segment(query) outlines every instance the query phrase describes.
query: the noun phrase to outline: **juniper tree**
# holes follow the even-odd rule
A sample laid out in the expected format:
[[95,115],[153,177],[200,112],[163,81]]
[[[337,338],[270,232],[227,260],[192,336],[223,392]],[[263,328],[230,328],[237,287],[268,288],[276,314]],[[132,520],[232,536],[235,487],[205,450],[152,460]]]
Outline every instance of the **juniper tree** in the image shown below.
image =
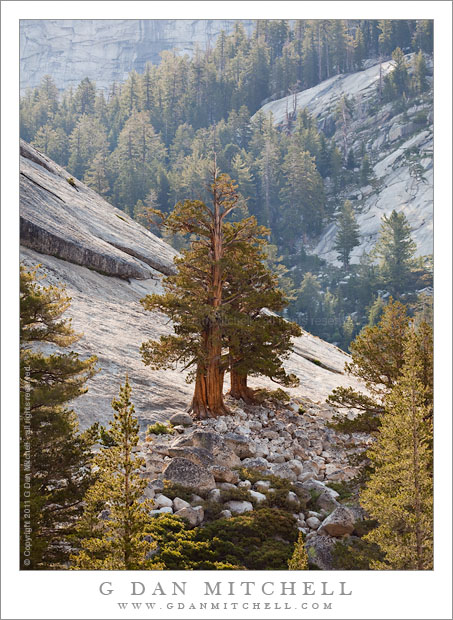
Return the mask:
[[335,246],[334,246],[338,253],[338,259],[342,261],[344,269],[348,269],[350,255],[352,250],[359,245],[359,233],[360,229],[357,223],[352,205],[350,201],[346,200],[337,219],[338,230],[335,239]]
[[386,411],[383,416],[376,443],[366,452],[374,469],[366,488],[361,494],[361,503],[371,516],[378,521],[379,526],[364,537],[370,542],[377,543],[385,555],[384,561],[373,561],[372,568],[378,569],[411,570],[430,570],[433,566],[433,487],[432,464],[432,427],[430,423],[430,410],[433,402],[427,402],[426,389],[420,379],[422,368],[419,356],[419,347],[415,330],[411,328],[405,347],[405,362],[398,380],[386,398]]
[[[95,433],[95,428],[79,433],[77,415],[65,405],[86,391],[85,383],[95,374],[95,357],[83,360],[74,352],[63,353],[58,351],[47,355],[40,351],[40,344],[54,345],[60,349],[66,349],[81,337],[72,330],[71,321],[62,317],[70,305],[70,299],[63,288],[41,285],[37,278],[37,267],[30,270],[21,264],[20,274],[20,404],[21,558],[30,562],[21,566],[28,569],[58,568],[66,561],[68,544],[76,520],[80,514],[83,496],[91,480],[89,465]],[[31,528],[29,548],[25,528]],[[29,549],[30,555],[23,555]]]
[[146,309],[162,311],[172,319],[175,329],[175,334],[161,337],[160,341],[144,342],[141,349],[144,362],[154,368],[171,367],[178,361],[193,369],[190,378],[195,378],[195,391],[190,409],[196,417],[216,416],[227,412],[223,399],[222,387],[225,371],[231,370],[233,395],[246,398],[252,397],[247,385],[248,374],[263,374],[287,384],[294,384],[294,378],[287,376],[282,366],[282,360],[290,347],[290,337],[299,333],[298,328],[278,317],[271,319],[260,312],[265,308],[279,312],[286,304],[283,292],[278,289],[277,281],[264,264],[265,258],[263,236],[268,234],[267,229],[258,225],[253,216],[236,222],[226,222],[226,217],[240,206],[240,197],[233,182],[225,175],[216,175],[211,188],[213,200],[212,210],[198,200],[178,204],[165,222],[166,229],[175,232],[193,234],[191,248],[182,252],[182,258],[176,260],[178,273],[165,279],[165,295],[147,296],[142,302]]
[[197,418],[211,417],[228,413],[223,401],[223,380],[228,361],[222,350],[222,327],[224,315],[231,300],[223,297],[227,276],[226,262],[239,247],[252,241],[258,230],[254,216],[226,226],[226,219],[240,204],[237,187],[227,175],[219,174],[214,164],[211,188],[212,208],[199,200],[188,200],[178,204],[165,221],[165,228],[171,232],[194,235],[190,250],[182,251],[182,258],[175,261],[178,271],[176,275],[167,277],[164,282],[166,293],[162,295],[149,295],[141,301],[147,310],[160,310],[172,319],[176,334],[161,337],[160,341],[150,341],[143,343],[141,350],[144,363],[154,368],[168,367],[179,361],[194,369],[191,377],[195,379],[195,389],[190,409]]
[[[136,570],[150,568],[150,554],[156,546],[146,534],[151,518],[149,513],[153,505],[152,501],[142,497],[148,481],[140,475],[145,459],[134,455],[139,439],[139,425],[131,399],[131,389],[127,376],[124,386],[120,386],[119,397],[112,401],[114,416],[108,427],[109,446],[102,447],[93,459],[93,466],[96,476],[96,482],[86,492],[84,513],[78,525],[78,531],[80,538],[80,551],[72,556],[73,568],[77,570]],[[153,565],[153,569],[159,568]]]
[[280,312],[286,305],[287,301],[282,290],[278,288],[278,277],[272,274],[265,264],[266,255],[264,251],[266,243],[257,239],[262,228],[257,227],[255,243],[248,243],[238,247],[230,256],[226,286],[226,293],[231,300],[225,319],[225,341],[228,348],[231,385],[230,395],[248,402],[253,401],[253,392],[247,385],[248,375],[262,375],[286,386],[296,386],[298,382],[294,375],[288,375],[283,368],[283,361],[291,350],[291,338],[301,334],[300,328],[270,311]]

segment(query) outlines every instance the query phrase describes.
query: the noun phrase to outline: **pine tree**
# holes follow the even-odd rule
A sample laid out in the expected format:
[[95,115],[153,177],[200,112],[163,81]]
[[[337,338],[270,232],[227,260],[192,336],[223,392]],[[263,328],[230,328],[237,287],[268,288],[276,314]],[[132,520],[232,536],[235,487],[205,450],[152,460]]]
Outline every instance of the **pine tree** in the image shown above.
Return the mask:
[[359,245],[359,227],[356,221],[354,211],[349,200],[345,202],[337,220],[337,234],[335,240],[335,248],[338,252],[338,259],[342,261],[344,269],[348,270],[350,254],[352,250]]
[[304,538],[302,533],[300,531],[297,541],[295,545],[293,554],[288,563],[288,570],[308,570],[308,555],[305,548]]
[[421,50],[413,56],[412,86],[415,92],[419,93],[423,92],[427,89],[428,85],[426,78],[427,72],[427,68],[425,59],[423,54]]
[[290,144],[282,166],[282,170],[285,180],[284,184],[280,192],[280,196],[284,209],[282,216],[281,230],[285,235],[289,243],[293,245],[296,241],[298,233],[306,233],[313,234],[319,232],[324,215],[325,199],[324,189],[321,177],[317,170],[314,159],[308,151],[304,151],[294,144]]
[[382,316],[386,304],[382,297],[379,295],[374,301],[369,310],[368,315],[368,326],[371,327],[375,326],[380,320]]
[[411,328],[405,347],[405,363],[399,379],[386,399],[386,412],[383,416],[376,443],[366,452],[374,469],[366,488],[361,495],[361,502],[372,518],[378,520],[379,526],[364,537],[370,542],[377,543],[385,554],[385,561],[374,561],[371,568],[398,570],[430,570],[433,566],[433,489],[432,466],[432,430],[429,411],[432,403],[426,404],[425,389],[420,379],[421,367],[416,332]]
[[352,362],[345,365],[345,371],[362,380],[365,384],[370,396],[356,391],[352,388],[337,387],[328,398],[328,401],[337,406],[349,409],[356,409],[362,413],[364,421],[374,428],[379,422],[377,416],[383,413],[383,400],[393,387],[401,373],[404,362],[404,344],[409,323],[406,308],[403,304],[390,300],[385,308],[378,324],[373,327],[365,327],[362,331],[349,346],[352,357]]
[[[85,498],[85,510],[78,526],[80,538],[80,551],[71,557],[74,563],[72,568],[79,570],[137,570],[150,568],[150,554],[156,547],[155,543],[150,542],[146,534],[151,518],[149,513],[153,505],[151,500],[143,499],[143,493],[148,481],[140,475],[144,464],[144,459],[133,455],[139,440],[139,426],[131,399],[131,389],[127,376],[124,386],[120,386],[119,397],[111,402],[115,412],[113,421],[109,423],[108,434],[111,440],[109,447],[102,447],[93,459],[93,464],[97,479],[87,492]],[[103,511],[108,515],[101,518],[97,515]],[[159,568],[153,565],[153,569]]]
[[398,300],[410,284],[412,269],[414,265],[414,255],[416,251],[416,245],[411,236],[411,229],[406,217],[403,212],[397,213],[394,209],[389,216],[383,216],[378,242],[374,248],[373,253],[379,261],[379,269],[381,280],[390,294]]
[[433,53],[433,20],[417,20],[416,24],[416,28],[412,40],[412,45],[415,50],[420,50],[426,53],[431,54]]
[[370,178],[372,174],[372,168],[370,162],[369,157],[366,153],[362,160],[362,164],[360,172],[360,182],[361,186],[365,186],[369,184]]
[[36,274],[37,268],[30,271],[20,265],[20,386],[21,406],[20,410],[21,510],[21,567],[28,569],[58,568],[66,561],[68,554],[68,541],[80,512],[84,493],[91,480],[88,469],[95,428],[79,434],[76,414],[65,405],[86,391],[85,383],[95,374],[95,357],[83,361],[75,352],[64,353],[56,352],[46,355],[39,350],[40,343],[65,349],[81,337],[74,332],[69,319],[61,318],[70,305],[70,299],[62,288],[40,285]]

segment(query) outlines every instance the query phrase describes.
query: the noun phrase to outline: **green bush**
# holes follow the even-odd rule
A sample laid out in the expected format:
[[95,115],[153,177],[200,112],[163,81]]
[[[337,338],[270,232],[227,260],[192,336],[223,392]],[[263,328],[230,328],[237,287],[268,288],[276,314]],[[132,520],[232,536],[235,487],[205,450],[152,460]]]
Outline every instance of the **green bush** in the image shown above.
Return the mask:
[[367,542],[359,538],[353,537],[349,538],[336,542],[332,550],[333,564],[333,568],[337,570],[370,570],[370,561],[377,560],[383,561],[384,555],[376,544]]
[[350,434],[356,432],[373,433],[380,427],[381,423],[378,415],[370,412],[364,412],[357,415],[353,420],[344,415],[334,415],[331,422],[327,422],[326,426],[337,431]]
[[287,563],[292,554],[298,534],[295,519],[290,515],[278,509],[261,508],[255,511],[227,519],[218,519],[198,528],[188,529],[182,520],[174,515],[163,515],[154,519],[148,527],[148,532],[158,544],[158,551],[152,559],[155,564],[163,563],[166,570],[287,570]]
[[171,424],[167,425],[163,423],[157,422],[153,425],[148,426],[147,433],[148,435],[153,434],[155,435],[174,434],[174,429],[172,425]]
[[350,486],[351,485],[344,481],[333,482],[335,481],[329,481],[325,485],[339,493],[338,501],[342,501],[353,497],[353,492]]
[[239,476],[241,480],[249,480],[253,484],[259,481],[263,480],[263,481],[267,480],[271,482],[271,487],[278,489],[285,489],[288,491],[293,490],[293,486],[291,482],[287,480],[274,475],[268,475],[264,474],[258,470],[254,469],[250,469],[242,467],[237,470]]
[[164,480],[164,487],[163,494],[167,497],[173,500],[177,497],[185,501],[190,502],[193,494],[199,494],[197,489],[189,487],[185,487],[179,484]]

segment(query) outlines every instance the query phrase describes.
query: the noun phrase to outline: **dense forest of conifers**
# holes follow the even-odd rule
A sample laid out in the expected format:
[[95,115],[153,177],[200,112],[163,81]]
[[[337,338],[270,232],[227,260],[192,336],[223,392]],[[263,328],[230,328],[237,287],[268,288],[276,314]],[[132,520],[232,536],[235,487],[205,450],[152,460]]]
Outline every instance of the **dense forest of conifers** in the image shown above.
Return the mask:
[[[397,70],[386,80],[383,97],[388,101],[422,88],[426,67],[422,53],[415,57],[411,80],[402,52],[433,53],[432,20],[299,20],[295,22],[260,20],[249,37],[239,21],[231,35],[220,34],[213,49],[196,50],[192,58],[165,50],[159,66],[148,64],[143,74],[131,73],[124,84],[112,84],[108,93],[100,92],[87,76],[76,89],[60,93],[50,75],[44,78],[40,87],[25,94],[21,101],[21,136],[118,207],[152,228],[146,214],[149,207],[169,212],[180,199],[204,197],[214,150],[218,167],[236,181],[250,213],[270,229],[275,252],[269,257],[275,268],[279,255],[293,277],[280,280],[289,289],[296,289],[288,314],[306,324],[311,331],[344,347],[368,319],[368,310],[383,287],[381,282],[352,282],[352,287],[367,292],[354,300],[354,291],[340,293],[336,288],[345,271],[338,270],[319,283],[317,278],[324,262],[306,254],[300,242],[315,237],[341,206],[336,198],[338,191],[354,178],[353,168],[361,168],[360,180],[365,185],[370,168],[366,153],[347,153],[317,126],[306,110],[296,115],[289,110],[284,126],[276,128],[271,118],[258,111],[263,103],[313,86],[332,75],[360,70],[366,58],[390,58],[393,52]],[[350,278],[376,279],[370,264],[349,270]],[[180,240],[173,238],[168,240],[178,247]],[[340,105],[349,105],[345,98]],[[409,288],[414,291],[412,278]]]

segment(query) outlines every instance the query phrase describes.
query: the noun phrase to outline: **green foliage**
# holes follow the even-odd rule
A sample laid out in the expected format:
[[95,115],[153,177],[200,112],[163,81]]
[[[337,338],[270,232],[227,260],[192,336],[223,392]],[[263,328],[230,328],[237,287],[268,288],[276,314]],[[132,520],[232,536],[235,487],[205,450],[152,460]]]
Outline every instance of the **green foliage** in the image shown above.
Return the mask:
[[389,216],[383,215],[379,238],[373,252],[379,261],[379,274],[385,288],[395,299],[399,299],[407,288],[407,284],[411,277],[411,273],[414,266],[414,255],[417,247],[411,236],[411,228],[403,212],[397,213],[394,209]]
[[164,479],[164,487],[163,494],[171,499],[175,499],[177,497],[186,501],[190,502],[193,494],[200,494],[198,489],[189,487],[185,487],[177,483],[172,482]]
[[174,427],[170,424],[165,424],[160,422],[156,422],[155,424],[148,426],[146,433],[148,435],[152,434],[157,435],[174,434]]
[[349,537],[348,539],[336,541],[332,550],[333,566],[335,570],[371,570],[376,562],[380,562],[383,558],[383,554],[377,545],[356,537]]
[[368,456],[373,464],[374,470],[361,497],[361,502],[372,518],[376,519],[380,525],[365,536],[366,541],[378,544],[385,557],[372,562],[371,568],[405,570],[431,570],[433,565],[433,495],[431,403],[426,403],[426,389],[420,379],[422,364],[419,357],[417,334],[413,328],[409,333],[405,345],[405,363],[399,378],[386,398],[386,412],[383,417],[376,443],[368,450]]
[[[72,330],[70,319],[62,318],[70,304],[70,299],[63,288],[41,285],[37,274],[38,266],[30,271],[21,264],[20,271],[20,435],[21,569],[60,569],[68,559],[68,544],[81,511],[84,494],[92,479],[89,470],[92,446],[97,440],[97,428],[93,427],[81,434],[78,429],[78,421],[74,412],[66,404],[87,391],[85,384],[96,373],[94,357],[82,361],[74,352],[56,352],[46,355],[40,351],[41,342],[65,350],[81,337]],[[26,527],[30,533],[30,546],[25,539]],[[24,555],[26,547],[30,554]],[[30,562],[24,564],[24,557]]]
[[182,520],[173,515],[163,515],[153,520],[147,530],[158,544],[159,550],[153,558],[153,562],[165,565],[166,570],[287,570],[287,564],[292,552],[297,533],[294,517],[278,510],[261,509],[228,519],[218,519],[203,526],[188,530]]
[[334,482],[336,481],[328,481],[325,485],[339,493],[339,501],[343,501],[349,499],[353,496],[353,492],[351,486],[348,482],[342,481]]
[[288,562],[288,570],[308,570],[308,556],[305,547],[304,538],[302,533],[299,533],[298,539],[295,545],[293,554]]
[[354,212],[352,205],[349,201],[345,201],[342,209],[337,219],[337,234],[335,240],[335,248],[338,252],[338,259],[342,261],[344,269],[347,269],[349,265],[350,252],[357,246],[359,245],[359,227],[356,221]]
[[[151,518],[148,511],[152,508],[152,501],[141,498],[148,481],[140,475],[145,459],[134,456],[134,450],[139,442],[138,421],[134,415],[135,411],[130,399],[131,389],[126,376],[125,385],[120,387],[119,397],[111,402],[115,412],[113,420],[109,424],[108,432],[113,441],[113,445],[101,448],[92,461],[96,474],[96,480],[86,493],[84,513],[77,527],[80,540],[80,550],[72,556],[73,564],[71,568],[78,570],[135,570],[149,568],[149,558],[156,545],[146,538],[146,530]],[[109,515],[101,520],[98,516],[101,511],[106,511]]]

